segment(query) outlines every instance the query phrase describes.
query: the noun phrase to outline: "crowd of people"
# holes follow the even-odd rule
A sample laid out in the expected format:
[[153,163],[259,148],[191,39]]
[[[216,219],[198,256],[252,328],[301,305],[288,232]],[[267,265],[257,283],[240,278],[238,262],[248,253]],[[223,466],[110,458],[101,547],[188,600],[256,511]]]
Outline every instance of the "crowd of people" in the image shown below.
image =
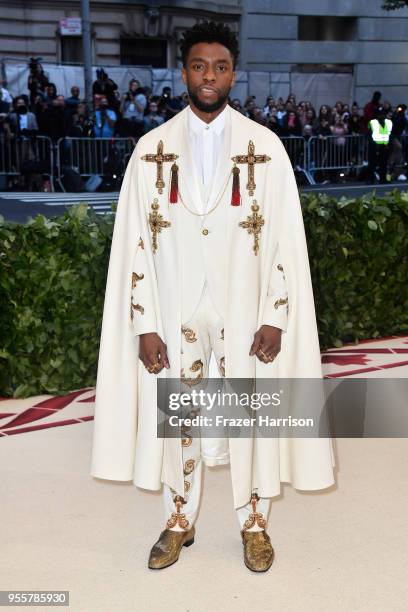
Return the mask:
[[[153,94],[152,90],[135,79],[130,80],[127,91],[120,92],[118,86],[109,76],[103,68],[97,69],[97,77],[92,86],[92,108],[85,102],[79,86],[73,84],[70,97],[64,97],[48,79],[39,63],[32,60],[27,86],[30,93],[12,97],[4,86],[0,88],[0,142],[24,135],[41,135],[49,137],[54,144],[61,138],[78,137],[97,138],[130,137],[136,141],[142,135],[170,119],[188,104],[187,92],[180,95],[172,95],[171,87],[164,87],[160,95]],[[381,92],[376,91],[370,101],[362,109],[355,101],[351,106],[339,100],[332,106],[324,104],[317,110],[309,100],[299,100],[292,92],[285,100],[281,97],[268,96],[264,104],[259,104],[255,96],[250,96],[244,101],[234,98],[229,101],[233,108],[275,132],[280,138],[303,137],[306,141],[313,137],[324,139],[329,136],[336,136],[336,146],[344,144],[346,135],[368,134],[369,122],[376,117],[379,108],[384,118],[392,120],[392,131],[389,150],[392,164],[400,163],[402,155],[401,136],[408,132],[408,117],[407,106],[403,104],[393,107],[389,101],[381,99]]]
[[[38,62],[31,67],[28,83],[29,95],[21,94],[13,98],[4,87],[0,87],[0,115],[3,130],[16,134],[23,130],[35,131],[55,141],[63,137],[138,137],[172,117],[188,104],[187,92],[174,97],[170,87],[164,87],[160,95],[154,95],[150,87],[144,87],[135,79],[130,80],[127,92],[121,92],[103,68],[97,69],[97,78],[92,86],[93,106],[92,111],[85,102],[77,85],[71,86],[71,96],[65,97],[59,93],[55,85],[49,81]],[[334,135],[340,138],[345,135],[367,133],[369,121],[374,118],[376,108],[381,105],[387,118],[393,120],[394,132],[399,136],[408,129],[407,106],[402,104],[394,108],[388,100],[381,101],[381,92],[375,92],[372,99],[362,110],[355,101],[351,106],[339,100],[332,106],[324,104],[317,111],[310,101],[298,101],[292,92],[285,100],[281,97],[268,96],[265,103],[260,105],[254,96],[250,96],[243,102],[236,98],[229,101],[232,107],[255,121],[264,125],[281,137],[301,136],[307,139],[313,136],[324,137]]]

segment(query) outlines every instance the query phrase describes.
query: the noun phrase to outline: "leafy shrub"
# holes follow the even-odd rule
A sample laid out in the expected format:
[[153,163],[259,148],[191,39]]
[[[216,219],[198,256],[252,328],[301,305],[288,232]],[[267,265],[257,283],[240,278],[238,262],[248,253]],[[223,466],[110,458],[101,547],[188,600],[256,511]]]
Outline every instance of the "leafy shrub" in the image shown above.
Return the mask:
[[[109,254],[114,220],[113,215],[98,216],[84,204],[70,208],[64,215],[50,220],[41,215],[23,225],[0,221],[0,298],[1,320],[0,343],[0,394],[24,397],[39,393],[58,394],[95,384],[100,331]],[[408,193],[395,190],[382,198],[370,193],[358,199],[336,199],[317,193],[302,194],[301,199],[307,236],[320,340],[322,349],[364,339],[408,332]]]
[[408,193],[395,190],[381,198],[373,192],[358,199],[335,199],[323,194],[302,194],[301,198],[307,238],[321,348],[340,346],[345,342],[352,342],[364,339],[399,334],[408,331]]
[[95,384],[101,320],[113,222],[112,216],[99,217],[82,204],[72,208],[60,217],[50,220],[40,215],[25,225],[6,223],[0,224],[0,297],[1,319],[0,354],[0,394],[24,397],[37,393],[55,394]]

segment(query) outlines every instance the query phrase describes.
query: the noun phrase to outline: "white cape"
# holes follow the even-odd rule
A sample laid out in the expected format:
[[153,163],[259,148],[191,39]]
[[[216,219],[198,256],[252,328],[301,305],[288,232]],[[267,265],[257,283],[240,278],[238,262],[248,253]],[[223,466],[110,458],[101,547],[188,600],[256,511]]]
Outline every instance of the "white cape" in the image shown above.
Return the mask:
[[[177,204],[166,205],[166,216],[171,215],[173,232],[166,232],[168,247],[164,256],[154,261],[147,216],[153,198],[157,197],[156,180],[156,164],[141,161],[142,154],[156,152],[159,139],[164,142],[165,150],[179,154],[179,188],[185,202],[191,198],[191,161],[185,151],[186,109],[140,139],[129,162],[122,185],[116,216],[107,281],[98,368],[91,474],[99,478],[132,482],[137,486],[155,491],[165,482],[183,496],[184,488],[180,440],[157,438],[156,377],[148,373],[138,358],[139,340],[135,336],[130,317],[132,264],[140,235],[144,240],[151,279],[164,279],[159,288],[154,281],[153,299],[158,325],[158,332],[167,345],[171,369],[160,372],[159,376],[179,377],[180,365],[181,312],[177,250],[177,241],[182,237],[177,221]],[[255,143],[255,153],[266,153],[272,160],[255,166],[256,198],[265,221],[261,234],[259,255],[255,256],[249,247],[251,237],[237,224],[251,214],[250,206],[253,199],[246,193],[246,168],[241,166],[241,182],[242,206],[230,206],[231,178],[220,205],[228,206],[226,301],[224,335],[226,376],[232,378],[321,378],[322,374],[314,305],[304,228],[297,187],[290,161],[282,143],[275,134],[230,108],[230,144],[224,170],[217,179],[220,188],[231,172],[233,155],[246,153],[250,139]],[[252,439],[230,439],[230,463],[235,508],[246,504],[254,487],[262,498],[280,495],[281,482],[289,482],[298,490],[317,490],[329,487],[334,483],[333,468],[335,461],[330,438],[256,438]],[[282,334],[281,352],[272,364],[263,364],[255,357],[249,357],[249,349],[260,323],[267,292],[270,269],[278,242],[288,292],[289,314],[287,331]],[[165,164],[164,175],[167,189],[171,164]]]

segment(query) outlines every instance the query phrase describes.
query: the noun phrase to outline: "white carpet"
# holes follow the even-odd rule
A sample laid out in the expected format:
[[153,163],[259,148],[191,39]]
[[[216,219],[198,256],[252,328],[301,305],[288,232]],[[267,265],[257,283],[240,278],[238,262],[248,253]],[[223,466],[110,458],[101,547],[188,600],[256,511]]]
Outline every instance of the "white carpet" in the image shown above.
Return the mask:
[[[147,569],[148,554],[163,525],[162,505],[159,495],[138,490],[130,484],[113,483],[94,479],[89,475],[92,432],[92,389],[62,407],[43,403],[46,397],[0,402],[3,425],[19,417],[20,424],[8,429],[25,435],[3,435],[0,440],[0,462],[2,467],[0,519],[1,533],[1,589],[69,590],[71,611],[181,611],[249,611],[265,609],[281,612],[406,612],[408,605],[407,569],[408,565],[408,441],[404,439],[334,439],[337,468],[337,486],[322,492],[300,493],[283,484],[282,496],[273,500],[268,529],[276,552],[274,564],[267,574],[253,574],[243,564],[239,529],[233,508],[228,467],[206,470],[203,502],[194,545],[182,551],[179,561],[168,569],[155,572]],[[26,412],[42,401],[41,413]],[[47,427],[22,432],[41,424]]]

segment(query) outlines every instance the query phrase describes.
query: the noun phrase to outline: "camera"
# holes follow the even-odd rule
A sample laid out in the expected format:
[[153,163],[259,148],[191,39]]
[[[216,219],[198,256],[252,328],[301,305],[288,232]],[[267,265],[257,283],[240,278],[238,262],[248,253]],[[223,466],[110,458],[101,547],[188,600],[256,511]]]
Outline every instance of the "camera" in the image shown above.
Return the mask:
[[31,57],[30,56],[28,65],[30,72],[30,73],[34,74],[36,73],[38,64],[42,61],[42,58],[40,57]]

